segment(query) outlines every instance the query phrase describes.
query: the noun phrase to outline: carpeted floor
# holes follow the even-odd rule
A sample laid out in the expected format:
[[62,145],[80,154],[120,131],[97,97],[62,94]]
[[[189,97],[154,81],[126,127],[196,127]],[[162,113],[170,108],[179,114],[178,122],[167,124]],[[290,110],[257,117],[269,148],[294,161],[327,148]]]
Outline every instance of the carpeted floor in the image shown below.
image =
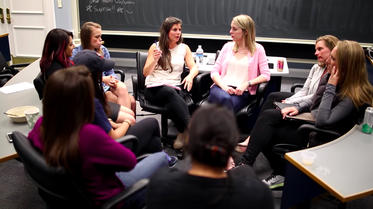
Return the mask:
[[[42,209],[46,208],[31,180],[25,175],[22,163],[16,160],[11,160],[6,162],[0,163],[0,209],[30,209],[35,208]],[[327,194],[324,194],[313,200],[311,205],[311,209],[331,209],[338,208],[339,202],[333,197]],[[254,169],[260,179],[267,177],[271,172],[267,162],[263,155],[259,155],[258,159],[254,165]],[[347,209],[367,209],[373,207],[373,196],[369,196],[358,200],[352,201],[347,204]],[[160,122],[160,115],[150,115],[146,112],[141,111],[141,107],[137,106],[137,113],[144,116],[138,116],[136,120],[140,120],[145,117],[154,117]],[[304,79],[284,79],[283,82],[282,90],[288,91],[289,87],[291,83],[304,81]],[[275,199],[275,207],[276,209],[280,208],[281,198],[281,191],[273,191],[273,195]],[[131,79],[131,75],[135,75],[135,71],[133,69],[126,72],[126,82],[128,89],[132,89]],[[182,169],[187,169],[189,165],[188,159],[180,161],[176,166]],[[171,155],[176,155],[175,151],[167,147],[164,150]]]

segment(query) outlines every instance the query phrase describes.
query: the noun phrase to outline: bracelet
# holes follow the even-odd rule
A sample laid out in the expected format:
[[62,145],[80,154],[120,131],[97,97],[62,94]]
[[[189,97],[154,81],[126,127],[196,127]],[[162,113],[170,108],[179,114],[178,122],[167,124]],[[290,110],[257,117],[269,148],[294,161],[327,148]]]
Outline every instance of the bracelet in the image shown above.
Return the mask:
[[124,123],[127,123],[130,128],[131,124],[129,120],[125,120]]
[[251,81],[248,81],[248,82],[249,87],[253,86],[252,85]]

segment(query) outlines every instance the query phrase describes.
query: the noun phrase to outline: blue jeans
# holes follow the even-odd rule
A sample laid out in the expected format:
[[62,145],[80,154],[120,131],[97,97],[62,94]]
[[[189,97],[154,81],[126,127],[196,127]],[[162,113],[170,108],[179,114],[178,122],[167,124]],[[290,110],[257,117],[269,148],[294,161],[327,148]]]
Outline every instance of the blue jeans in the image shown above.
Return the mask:
[[142,160],[136,164],[135,168],[127,172],[118,172],[116,173],[117,177],[121,180],[123,184],[126,188],[131,186],[138,181],[145,178],[150,178],[159,168],[168,166],[168,155],[164,152],[156,152],[158,153],[154,153]]
[[[150,155],[136,164],[135,168],[130,171],[126,172],[117,172],[116,174],[126,188],[130,187],[138,181],[145,178],[149,178],[159,169],[163,167],[168,167],[169,157],[165,152],[158,152]],[[145,189],[135,194],[125,201],[121,209],[128,208],[135,209],[139,208],[143,208],[145,205],[145,199],[147,193]]]
[[216,85],[213,85],[210,90],[210,94],[208,98],[208,102],[222,105],[229,109],[234,111],[235,113],[247,105],[251,96],[246,90],[241,96],[235,95],[231,95]]

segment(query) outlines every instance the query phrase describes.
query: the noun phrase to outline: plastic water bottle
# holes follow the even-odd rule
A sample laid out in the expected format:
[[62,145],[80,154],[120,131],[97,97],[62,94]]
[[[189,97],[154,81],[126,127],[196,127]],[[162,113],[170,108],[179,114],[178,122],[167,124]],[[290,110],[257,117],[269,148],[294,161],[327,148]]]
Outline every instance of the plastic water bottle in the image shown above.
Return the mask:
[[204,56],[203,54],[204,52],[201,45],[198,45],[198,47],[195,54],[196,54],[196,62],[199,63],[203,63],[203,56]]

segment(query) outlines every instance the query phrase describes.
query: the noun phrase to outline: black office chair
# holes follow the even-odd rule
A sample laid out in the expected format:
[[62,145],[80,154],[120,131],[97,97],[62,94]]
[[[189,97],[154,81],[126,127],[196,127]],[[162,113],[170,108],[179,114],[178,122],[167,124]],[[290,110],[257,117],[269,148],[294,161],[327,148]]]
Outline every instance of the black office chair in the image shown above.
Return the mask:
[[[139,101],[140,105],[144,111],[161,114],[161,126],[162,136],[171,138],[175,137],[177,133],[169,133],[168,122],[169,117],[167,112],[165,108],[151,103],[151,102],[145,99],[145,77],[143,74],[143,69],[147,58],[148,52],[136,52],[137,72],[137,77],[132,76],[132,80],[134,95],[135,99]],[[208,96],[208,88],[209,90],[208,82],[209,74],[200,74],[195,77],[193,83],[193,87],[190,94],[187,94],[184,98],[191,112],[197,107],[204,98]],[[183,74],[188,74],[184,72]]]
[[[95,208],[92,201],[87,196],[81,187],[79,181],[70,175],[62,167],[52,167],[47,165],[41,153],[36,150],[22,133],[15,131],[11,135],[15,149],[17,152],[24,165],[25,172],[29,175],[37,187],[40,195],[49,208]],[[113,208],[118,203],[125,200],[129,197],[142,190],[147,186],[149,179],[143,179],[107,201],[99,208],[106,209]]]
[[114,70],[115,74],[119,76],[119,80],[122,82],[124,82],[125,78],[125,74],[123,70],[115,68]]
[[236,116],[237,124],[241,133],[242,134],[246,135],[250,134],[251,130],[255,124],[257,118],[259,114],[261,108],[264,102],[264,97],[267,91],[268,83],[266,82],[258,85],[258,87],[256,91],[256,96],[254,100],[250,101],[250,103],[246,106],[236,113]]
[[9,66],[2,53],[0,51],[0,87],[2,87],[7,82],[15,75],[18,73],[21,68],[25,67],[30,64],[29,63],[23,64],[14,64]]
[[39,72],[39,73],[35,78],[33,81],[34,86],[38,94],[40,101],[43,97],[43,90],[45,85],[45,81],[41,72]]
[[[280,155],[283,159],[285,153],[302,149],[309,147],[314,147],[331,141],[336,139],[342,135],[342,134],[334,130],[323,128],[319,128],[312,124],[303,124],[296,130],[302,137],[300,138],[305,139],[303,144],[297,145],[284,143],[276,144],[272,147],[272,151],[276,154]],[[364,116],[365,110],[369,105],[362,105],[353,117],[353,124],[360,124],[362,121]],[[351,129],[354,127],[352,125]]]

